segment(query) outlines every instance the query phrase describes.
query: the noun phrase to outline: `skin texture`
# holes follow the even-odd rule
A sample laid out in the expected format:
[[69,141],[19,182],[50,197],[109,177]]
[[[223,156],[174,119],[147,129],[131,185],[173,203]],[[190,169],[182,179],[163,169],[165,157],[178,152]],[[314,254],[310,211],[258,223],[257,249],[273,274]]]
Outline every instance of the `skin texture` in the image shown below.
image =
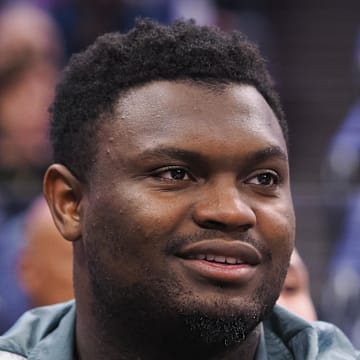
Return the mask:
[[277,303],[292,312],[308,321],[313,321],[317,320],[315,308],[311,298],[309,286],[309,279],[307,269],[298,252],[295,249],[291,257],[289,269],[279,298]]
[[[257,347],[261,318],[271,309],[279,295],[293,248],[295,224],[289,181],[289,173],[286,144],[278,122],[271,109],[254,87],[236,84],[214,89],[188,82],[156,81],[130,90],[118,103],[113,118],[103,122],[99,129],[97,157],[86,184],[79,182],[64,166],[57,164],[50,167],[45,177],[45,192],[55,220],[64,237],[74,242],[75,270],[75,290],[77,302],[77,348],[81,359],[174,359],[189,358],[212,359],[253,358]],[[186,251],[201,244],[202,249],[220,244],[218,248],[239,247],[240,254],[253,264],[237,268],[236,273],[204,264],[205,262],[186,258]]]

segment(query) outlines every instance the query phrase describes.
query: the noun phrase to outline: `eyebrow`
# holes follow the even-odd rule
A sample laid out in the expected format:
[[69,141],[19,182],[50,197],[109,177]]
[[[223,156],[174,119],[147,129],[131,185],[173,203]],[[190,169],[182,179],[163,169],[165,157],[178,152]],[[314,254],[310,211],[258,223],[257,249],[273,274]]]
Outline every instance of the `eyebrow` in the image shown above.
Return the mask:
[[[181,160],[185,162],[194,162],[203,163],[210,160],[208,157],[198,152],[172,147],[165,147],[162,146],[147,150],[146,150],[140,155],[139,159],[142,161],[157,159],[174,159]],[[276,158],[283,161],[287,162],[288,158],[287,154],[278,146],[269,146],[262,149],[251,153],[246,155],[245,162],[249,164],[254,164],[266,161],[267,160]]]
[[265,161],[272,158],[277,158],[283,161],[288,161],[288,157],[286,153],[278,146],[270,146],[255,152],[251,153],[247,156],[247,161],[256,163]]
[[145,150],[140,156],[140,160],[149,160],[163,158],[182,160],[186,162],[191,161],[201,162],[206,160],[206,157],[199,153],[194,151],[188,150],[172,147],[164,147],[160,146],[153,149]]

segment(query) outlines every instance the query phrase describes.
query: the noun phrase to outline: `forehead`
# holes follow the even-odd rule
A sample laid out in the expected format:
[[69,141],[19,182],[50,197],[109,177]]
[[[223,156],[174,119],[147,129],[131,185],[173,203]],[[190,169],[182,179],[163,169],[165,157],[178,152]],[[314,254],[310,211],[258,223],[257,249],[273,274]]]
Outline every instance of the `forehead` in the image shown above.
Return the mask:
[[108,143],[112,138],[112,144],[124,150],[129,154],[133,152],[145,151],[157,146],[165,146],[188,149],[220,156],[231,156],[236,153],[249,151],[253,148],[270,146],[280,147],[286,154],[286,144],[278,121],[272,110],[260,93],[252,86],[248,85],[234,84],[225,85],[218,88],[190,82],[156,81],[131,90],[118,101],[112,121],[103,125],[100,140]]

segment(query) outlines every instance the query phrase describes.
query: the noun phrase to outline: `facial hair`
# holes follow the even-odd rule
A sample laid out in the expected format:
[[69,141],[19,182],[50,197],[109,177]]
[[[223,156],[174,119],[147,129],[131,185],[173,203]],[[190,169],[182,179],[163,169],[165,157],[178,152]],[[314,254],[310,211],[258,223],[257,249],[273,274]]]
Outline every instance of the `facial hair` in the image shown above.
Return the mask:
[[[95,246],[88,246],[88,264],[91,287],[93,294],[92,312],[101,332],[109,341],[121,343],[122,352],[127,348],[129,353],[137,350],[150,353],[152,348],[162,349],[167,358],[179,359],[189,357],[189,350],[192,357],[196,357],[200,359],[208,359],[209,355],[226,348],[231,348],[245,341],[248,336],[271,310],[277,299],[287,270],[287,266],[274,270],[274,282],[264,281],[246,304],[235,306],[222,297],[210,304],[203,302],[196,295],[186,288],[171,274],[167,274],[154,276],[150,274],[140,282],[125,287],[120,280],[108,270]],[[178,239],[175,243],[181,243]]]

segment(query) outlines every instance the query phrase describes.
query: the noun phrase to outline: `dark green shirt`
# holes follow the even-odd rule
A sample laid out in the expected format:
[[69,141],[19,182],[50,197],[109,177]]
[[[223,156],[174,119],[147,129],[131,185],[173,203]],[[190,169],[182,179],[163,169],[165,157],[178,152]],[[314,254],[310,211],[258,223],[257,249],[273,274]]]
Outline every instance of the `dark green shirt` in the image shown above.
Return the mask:
[[[322,322],[309,323],[288,312],[279,306],[275,306],[269,317],[261,324],[262,328],[260,341],[255,360],[284,360],[288,359],[305,360],[331,360],[360,359],[360,353],[355,350],[349,341],[341,331],[333,325]],[[19,359],[38,360],[74,360],[74,355],[75,301],[34,309],[24,314],[12,328],[0,338],[0,360],[15,360]]]

